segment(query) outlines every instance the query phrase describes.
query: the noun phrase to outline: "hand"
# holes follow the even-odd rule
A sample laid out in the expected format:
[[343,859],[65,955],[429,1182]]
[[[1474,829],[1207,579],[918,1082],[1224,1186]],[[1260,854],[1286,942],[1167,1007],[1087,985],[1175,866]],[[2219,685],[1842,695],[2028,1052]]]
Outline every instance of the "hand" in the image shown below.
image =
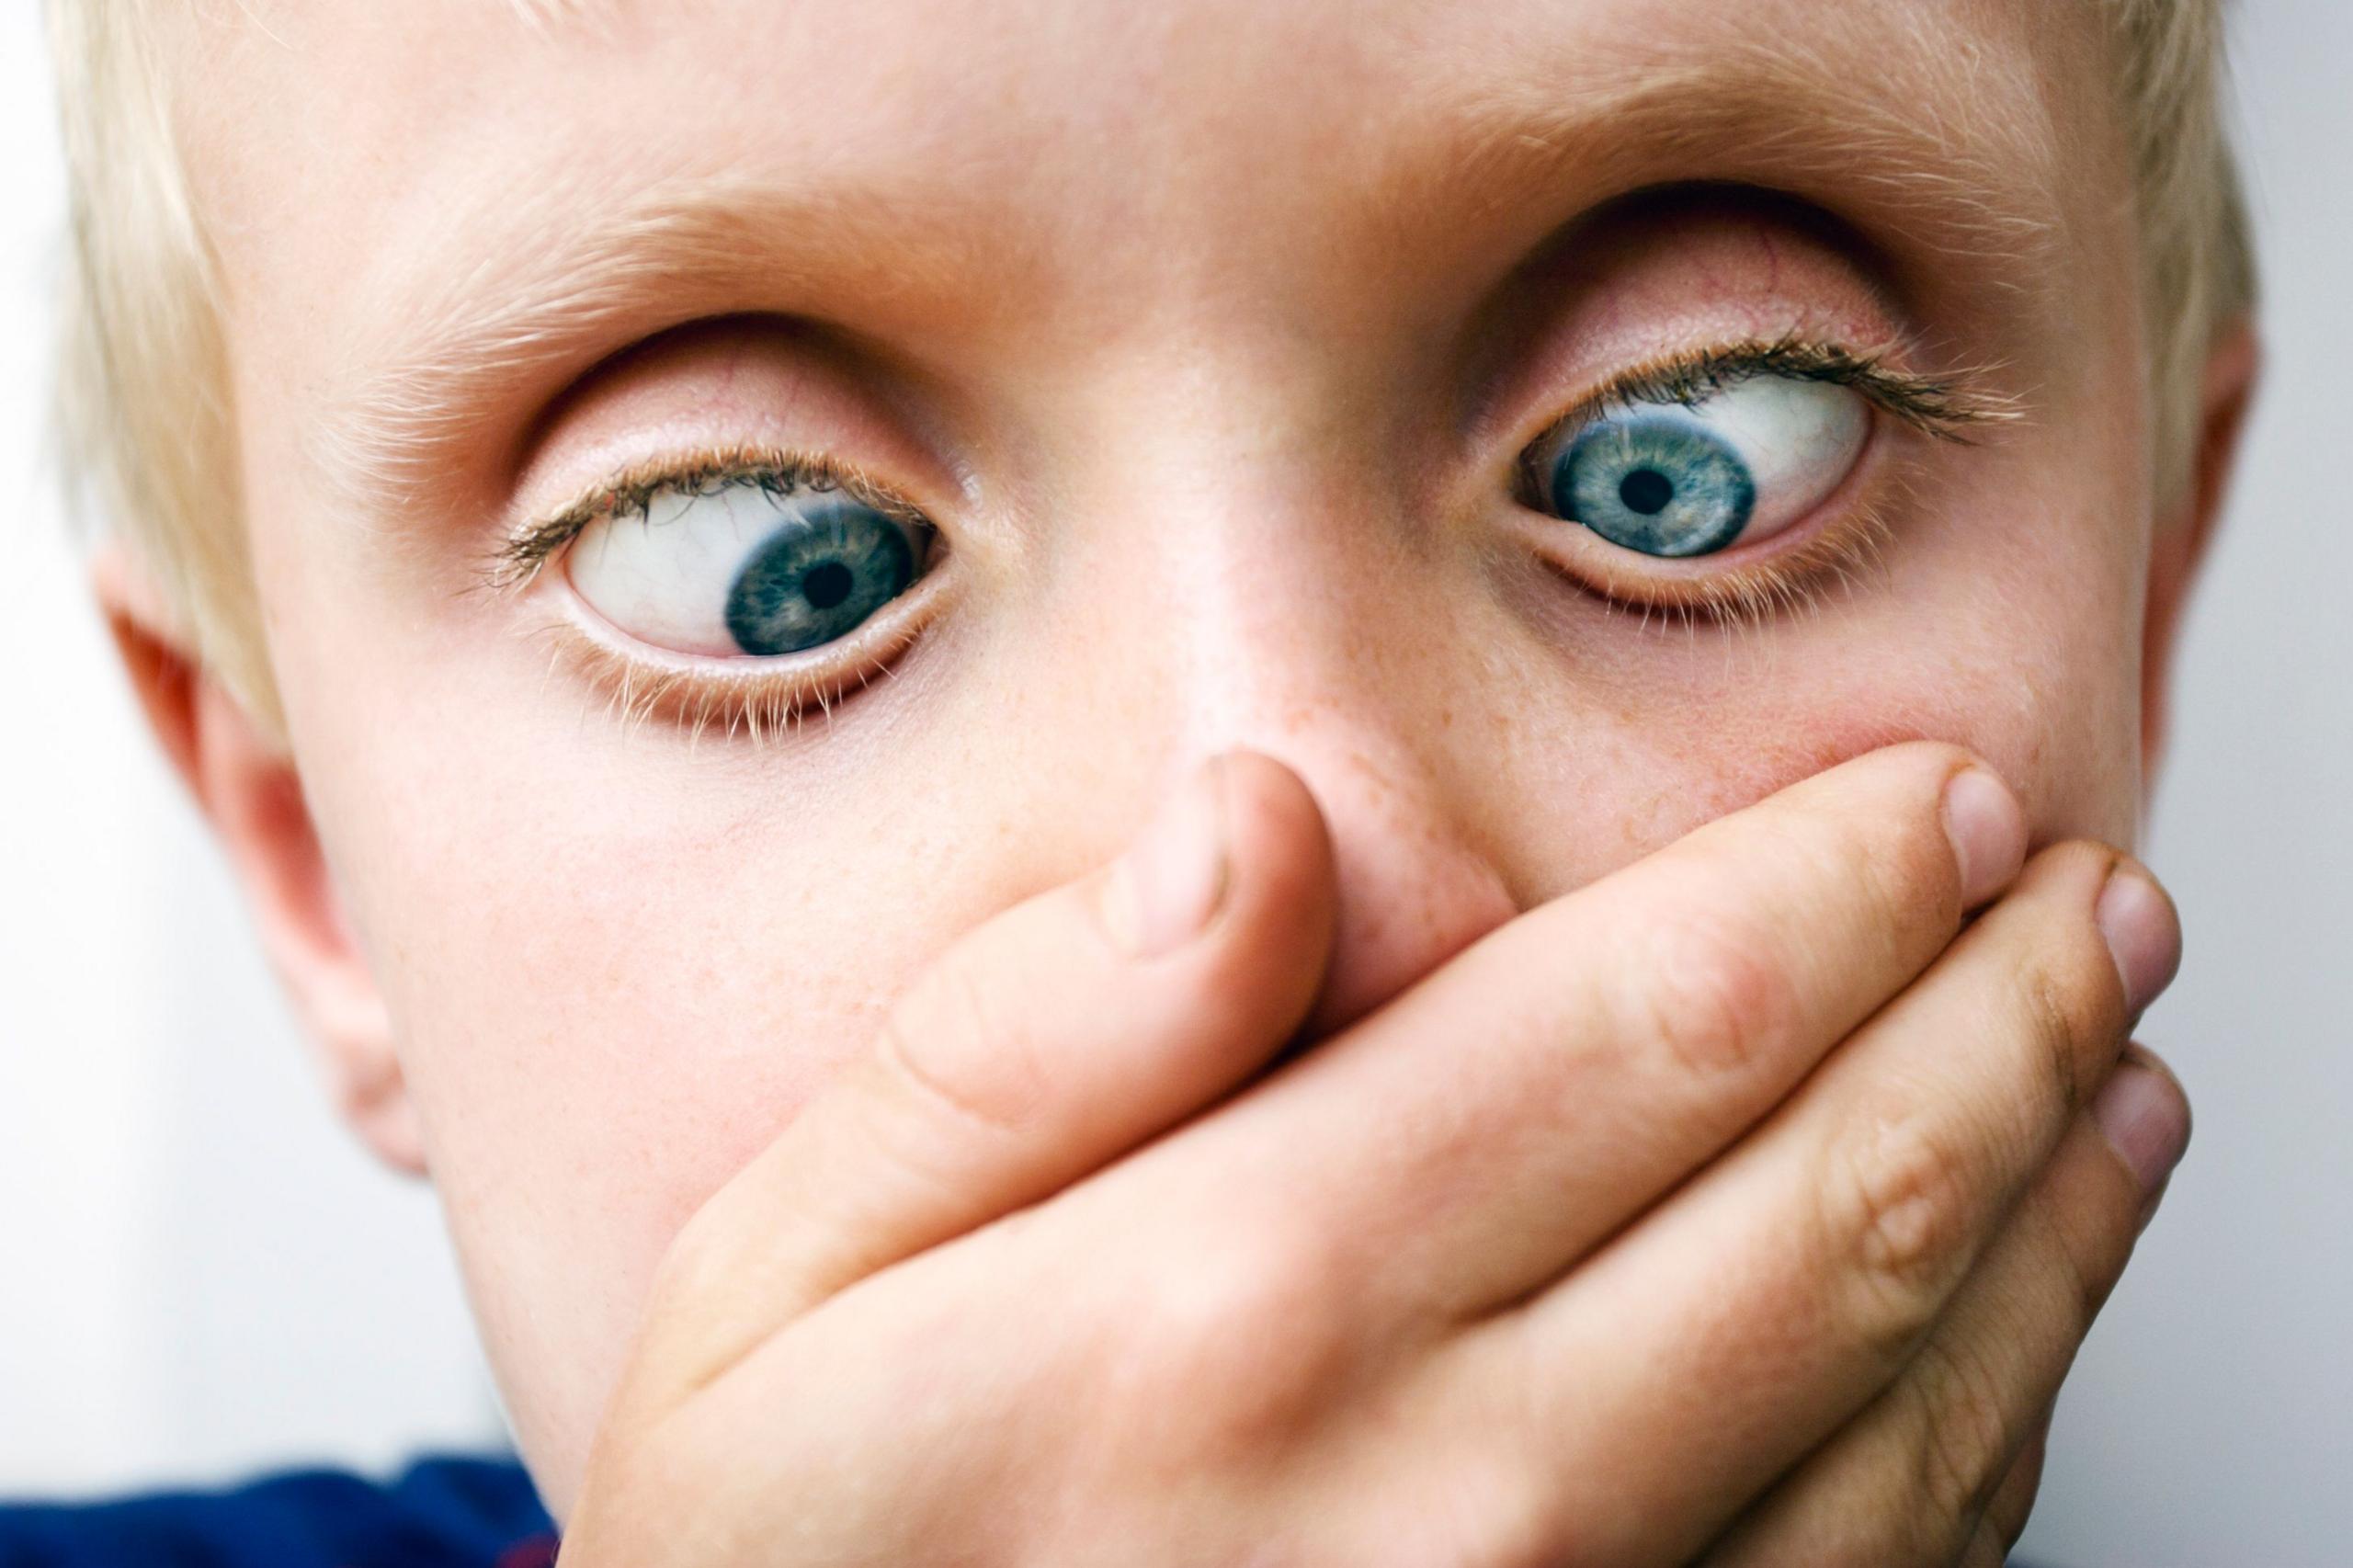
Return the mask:
[[846,1563],[1453,1565],[1991,1562],[2032,1496],[2029,1438],[2187,1128],[2171,1081],[2137,1068],[2110,1078],[2130,1019],[2171,976],[2179,938],[2164,895],[2112,850],[2070,843],[2022,864],[2027,829],[2010,795],[1953,748],[1913,744],[1836,767],[1495,931],[1385,1006],[1268,1073],[1313,1001],[1330,943],[1334,870],[1319,812],[1295,776],[1245,754],[1213,764],[1121,865],[1023,904],[966,937],[907,993],[877,1043],[688,1223],[667,1257],[572,1517],[566,1568]]

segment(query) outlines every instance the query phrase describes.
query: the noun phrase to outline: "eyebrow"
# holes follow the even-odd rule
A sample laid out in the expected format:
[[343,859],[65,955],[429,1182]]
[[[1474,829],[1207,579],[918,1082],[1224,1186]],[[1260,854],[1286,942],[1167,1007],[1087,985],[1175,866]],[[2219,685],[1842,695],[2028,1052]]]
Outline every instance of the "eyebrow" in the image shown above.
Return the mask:
[[[857,289],[869,300],[943,290],[968,270],[936,208],[919,216],[877,196],[758,178],[708,176],[654,180],[617,204],[601,178],[551,187],[500,214],[501,235],[422,300],[393,308],[402,324],[396,346],[361,343],[345,356],[339,384],[316,406],[306,443],[313,460],[347,501],[365,506],[430,493],[438,454],[502,393],[565,368],[583,369],[655,330],[736,310],[778,311],[777,301]],[[888,258],[863,275],[845,274],[842,257]],[[533,233],[566,236],[561,243],[528,244]],[[470,233],[462,216],[446,225],[452,234]]]
[[[1482,217],[1524,252],[1540,239],[1493,215],[1552,214],[1552,227],[1645,186],[1699,180],[1751,185],[1813,200],[1920,254],[1960,261],[1988,288],[2026,296],[2050,273],[2062,227],[2055,131],[2025,62],[1982,47],[1957,71],[1949,27],[1882,11],[1872,29],[1830,27],[1822,39],[1717,28],[1699,48],[1626,43],[1586,61],[1574,76],[1510,84],[1441,107],[1438,131],[1335,177],[1363,195],[1362,222],[1402,256]],[[652,331],[733,310],[790,314],[797,297],[822,321],[824,301],[950,298],[985,274],[1001,293],[1022,269],[1000,217],[983,205],[911,199],[813,171],[795,183],[745,176],[654,176],[617,202],[607,170],[549,183],[528,200],[503,204],[493,224],[503,236],[403,311],[400,341],[358,348],[313,417],[310,446],[330,484],[365,512],[429,494],[440,454],[505,392],[591,364]],[[456,213],[441,223],[444,258],[475,232]],[[986,258],[968,236],[988,234]]]
[[1478,211],[1526,200],[1527,192],[1574,186],[1591,194],[1586,209],[1651,186],[1682,183],[1743,184],[1802,198],[1923,254],[1965,261],[2004,289],[2050,270],[2063,227],[2056,131],[2028,61],[1971,38],[1963,71],[1951,28],[1901,7],[1876,7],[1873,29],[1832,27],[1822,39],[1713,33],[1705,51],[1629,43],[1562,88],[1529,83],[1492,92],[1464,111],[1442,155],[1386,178],[1383,221],[1404,233],[1415,207],[1437,205]]

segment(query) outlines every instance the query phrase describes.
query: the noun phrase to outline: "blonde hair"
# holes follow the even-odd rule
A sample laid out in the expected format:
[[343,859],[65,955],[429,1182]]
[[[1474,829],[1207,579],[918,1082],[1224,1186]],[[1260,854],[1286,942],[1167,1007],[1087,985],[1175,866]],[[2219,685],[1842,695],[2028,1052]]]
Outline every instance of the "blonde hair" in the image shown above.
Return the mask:
[[[49,18],[72,186],[72,239],[58,385],[60,423],[77,512],[119,529],[189,652],[267,725],[279,721],[246,546],[236,443],[213,259],[188,194],[154,19],[138,0],[50,0]],[[2142,255],[2156,492],[2169,499],[2187,483],[2199,424],[2202,364],[2219,332],[2255,303],[2256,270],[2236,166],[2222,120],[2223,0],[2090,0],[2111,17],[2119,102],[2127,120]],[[563,7],[568,0],[510,0],[529,17]]]

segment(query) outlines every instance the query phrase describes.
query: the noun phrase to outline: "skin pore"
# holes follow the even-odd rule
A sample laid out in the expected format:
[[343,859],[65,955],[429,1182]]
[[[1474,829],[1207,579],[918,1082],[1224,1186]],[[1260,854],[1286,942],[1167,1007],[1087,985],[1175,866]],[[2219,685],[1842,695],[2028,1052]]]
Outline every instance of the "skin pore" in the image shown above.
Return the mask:
[[[1340,892],[1332,966],[1308,1032],[1336,1029],[1506,920],[1838,760],[1912,736],[1967,744],[2019,791],[2035,839],[2134,840],[2150,694],[2195,529],[2151,497],[2133,238],[2097,26],[2037,0],[1938,0],[1915,6],[1645,0],[916,4],[913,0],[609,7],[537,24],[484,0],[255,2],[193,23],[178,44],[195,193],[218,244],[254,554],[290,757],[210,693],[181,748],[257,894],[271,948],[378,1147],[435,1179],[526,1456],[562,1506],[667,1240],[863,1043],[908,978],[963,930],[1108,857],[1202,756],[1244,744],[1289,763],[1329,820]],[[645,527],[600,497],[818,458],[930,532],[926,571],[866,628],[779,672],[631,638],[561,555],[573,533]],[[1784,531],[1711,557],[1645,557],[1540,508],[1527,460],[1568,414],[1728,356],[1727,384],[1777,351],[1865,400],[1861,445]]]

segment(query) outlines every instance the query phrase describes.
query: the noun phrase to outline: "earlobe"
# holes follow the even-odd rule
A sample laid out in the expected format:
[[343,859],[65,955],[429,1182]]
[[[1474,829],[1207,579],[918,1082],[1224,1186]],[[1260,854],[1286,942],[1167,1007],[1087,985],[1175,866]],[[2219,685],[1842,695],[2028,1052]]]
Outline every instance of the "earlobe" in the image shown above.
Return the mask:
[[119,546],[108,545],[91,562],[94,590],[150,726],[223,846],[250,903],[264,946],[310,1038],[319,1046],[344,1116],[378,1153],[397,1170],[422,1175],[425,1164],[417,1122],[400,1067],[389,1011],[345,915],[290,755],[188,653],[186,640],[133,561]]
[[2259,374],[2260,348],[2253,320],[2242,317],[2219,335],[2208,358],[2202,385],[2197,453],[2188,481],[2174,507],[2157,518],[2151,558],[2144,626],[2141,700],[2144,790],[2160,760],[2169,731],[2171,672],[2182,619],[2191,586],[2211,551]]

